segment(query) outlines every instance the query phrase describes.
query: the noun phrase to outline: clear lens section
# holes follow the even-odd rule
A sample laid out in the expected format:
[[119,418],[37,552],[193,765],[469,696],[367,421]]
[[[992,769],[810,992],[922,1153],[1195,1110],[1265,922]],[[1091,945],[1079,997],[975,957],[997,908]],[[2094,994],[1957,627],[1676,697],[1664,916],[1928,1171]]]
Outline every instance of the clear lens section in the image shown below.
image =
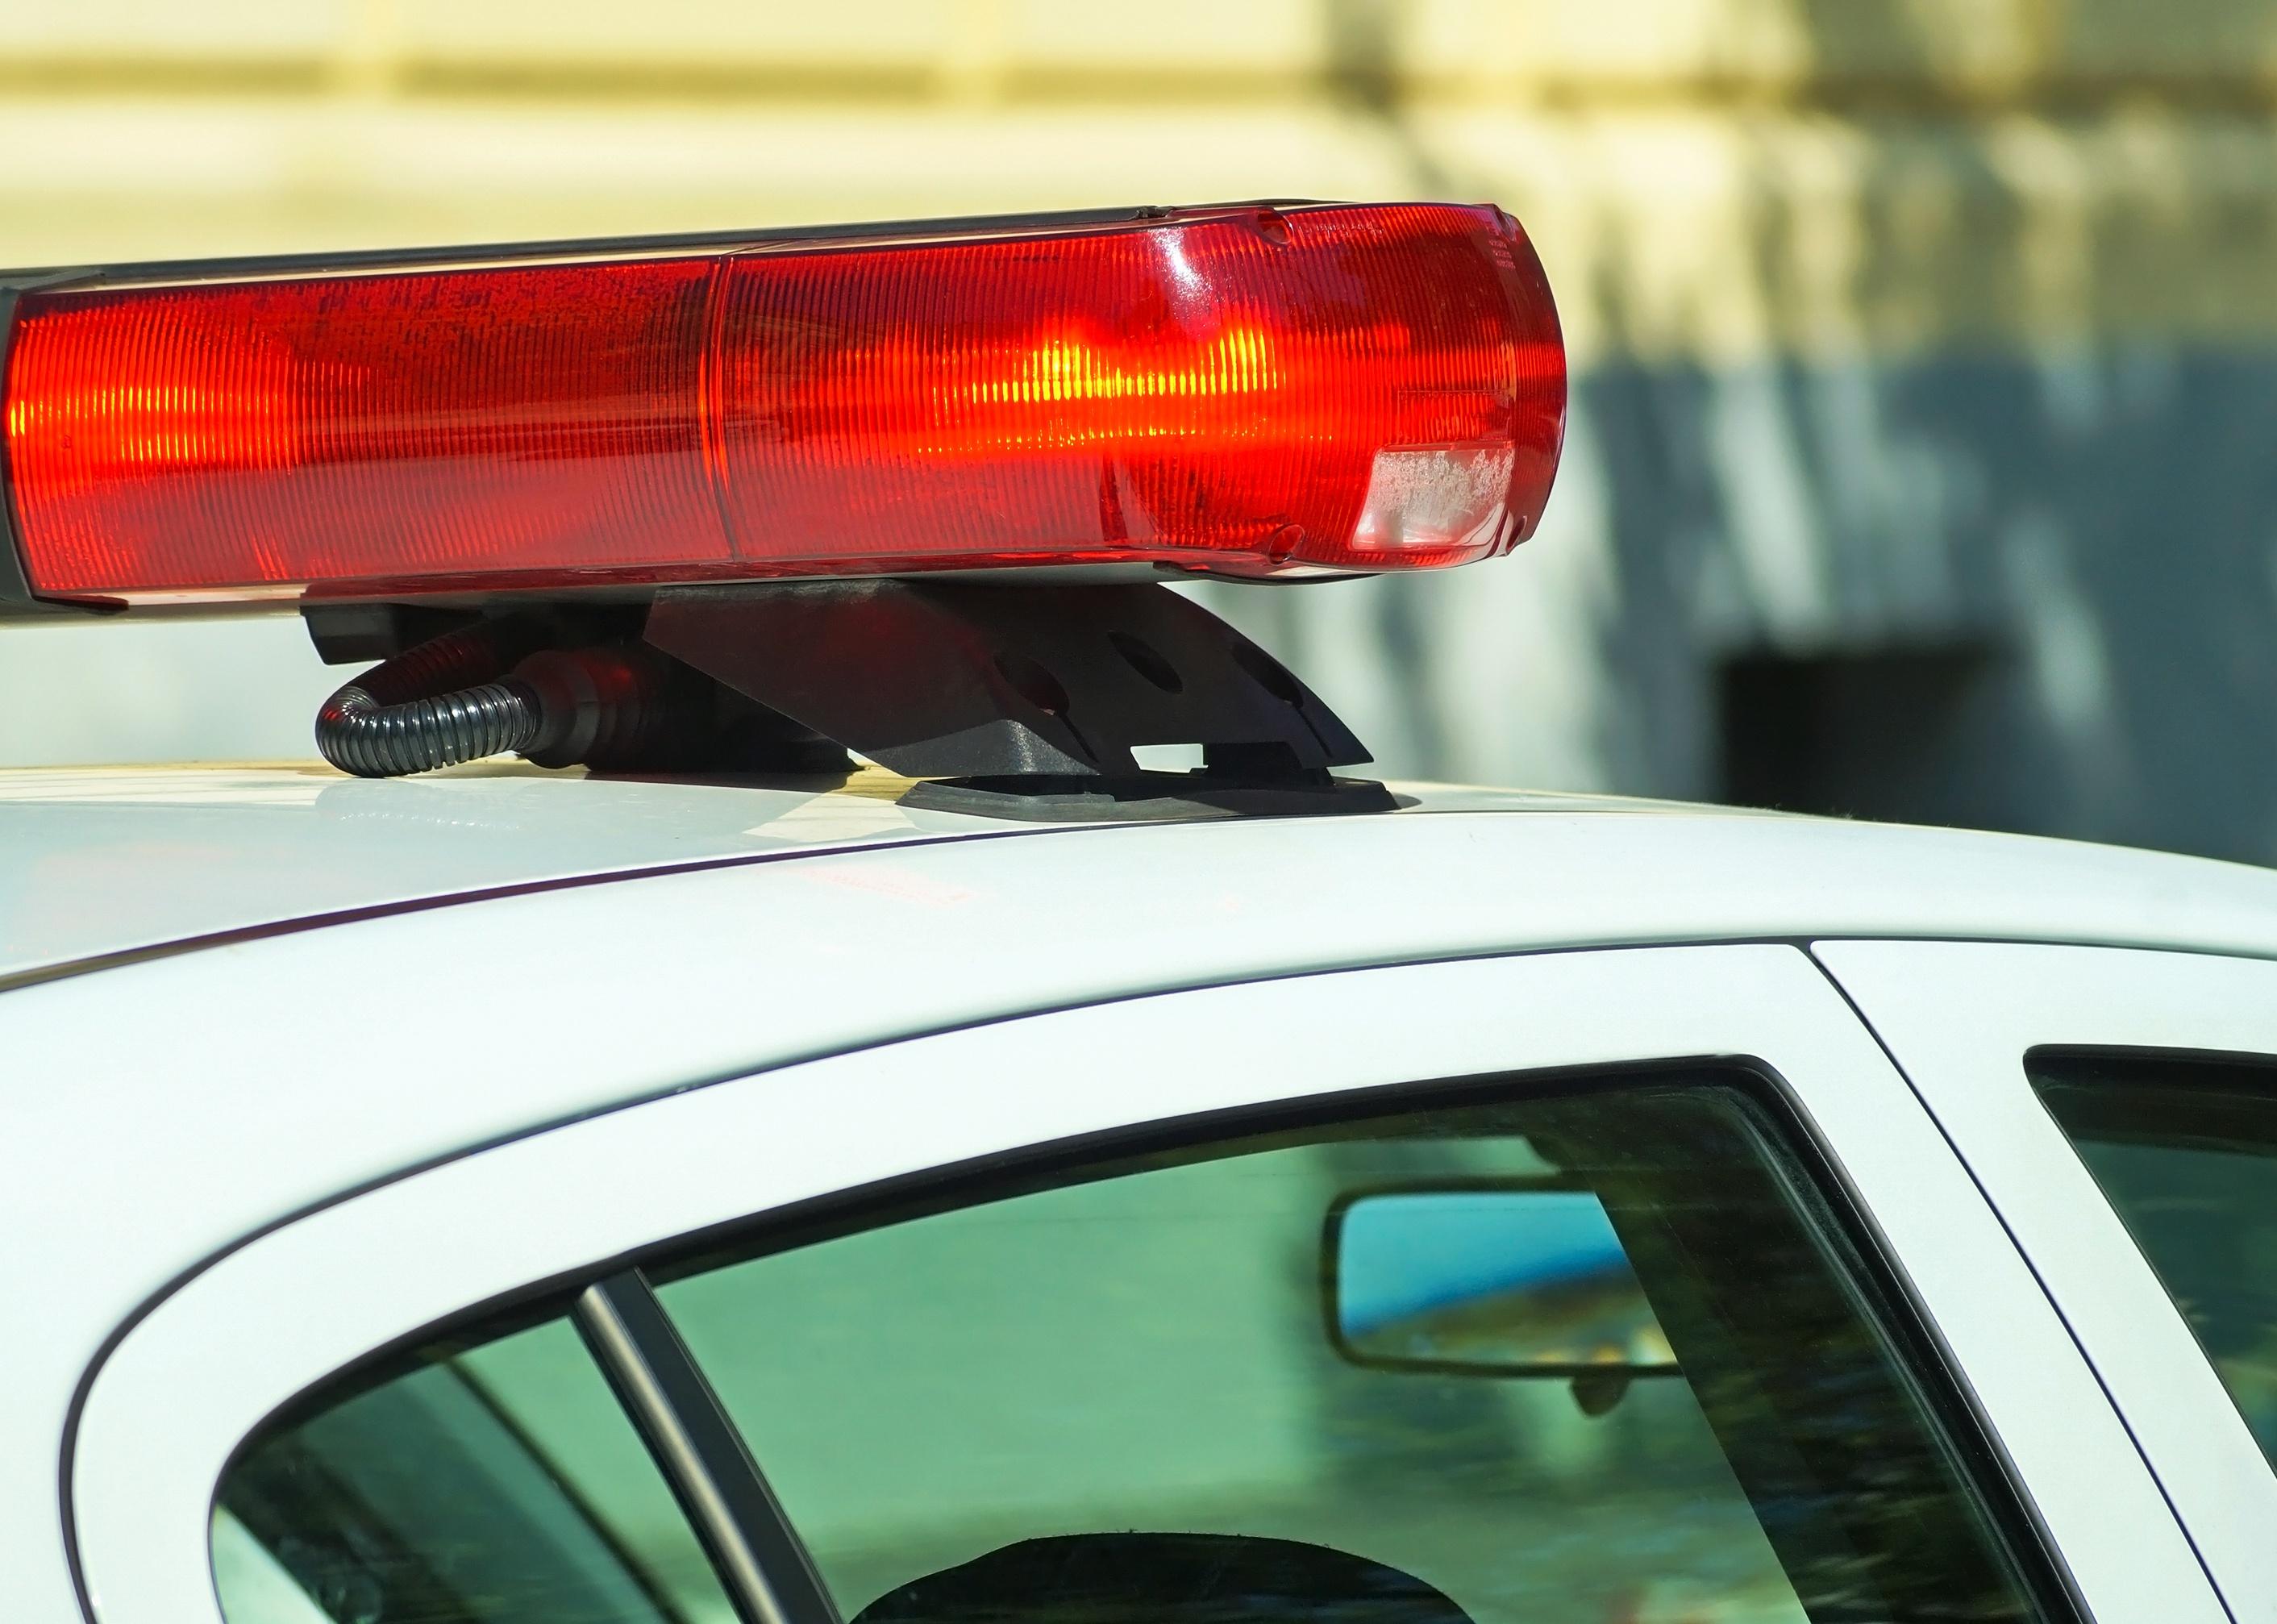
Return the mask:
[[1390,560],[1451,555],[1477,556],[1505,550],[1519,538],[1519,517],[1506,505],[1517,457],[1514,444],[1502,440],[1481,445],[1386,449],[1375,454],[1351,548],[1360,558]]
[[1565,403],[1563,345],[1542,270],[1516,224],[1496,210],[1418,205],[1198,210],[1121,228],[772,244],[704,256],[32,294],[21,301],[7,372],[7,464],[30,581],[45,594],[281,596],[311,583],[549,585],[1085,562],[1162,561],[1233,574],[1441,567],[1500,552],[1531,532],[1553,475]]

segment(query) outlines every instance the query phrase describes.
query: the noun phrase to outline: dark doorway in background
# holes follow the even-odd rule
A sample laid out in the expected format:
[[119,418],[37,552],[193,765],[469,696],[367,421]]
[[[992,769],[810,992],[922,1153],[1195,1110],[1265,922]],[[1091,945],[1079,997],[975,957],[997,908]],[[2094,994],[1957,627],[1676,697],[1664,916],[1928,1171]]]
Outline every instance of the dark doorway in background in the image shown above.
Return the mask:
[[1731,804],[1886,821],[2006,827],[1999,774],[1984,752],[1999,736],[1995,717],[1997,660],[1981,645],[1807,655],[1758,653],[1729,658],[1717,670],[1722,799]]

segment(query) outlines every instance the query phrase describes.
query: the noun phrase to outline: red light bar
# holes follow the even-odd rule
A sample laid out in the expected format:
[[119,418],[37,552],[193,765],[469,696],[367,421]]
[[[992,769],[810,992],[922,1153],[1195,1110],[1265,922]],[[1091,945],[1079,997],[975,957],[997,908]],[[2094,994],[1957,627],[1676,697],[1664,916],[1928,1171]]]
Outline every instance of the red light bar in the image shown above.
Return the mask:
[[28,291],[18,301],[4,380],[6,466],[26,576],[35,595],[158,601],[627,584],[1055,564],[1157,563],[1244,576],[1443,567],[1504,552],[1532,531],[1555,470],[1566,393],[1562,342],[1542,268],[1517,224],[1496,209],[1407,205],[1200,209],[1111,224],[958,226],[902,236],[763,240],[698,252],[659,245],[508,263],[290,275]]

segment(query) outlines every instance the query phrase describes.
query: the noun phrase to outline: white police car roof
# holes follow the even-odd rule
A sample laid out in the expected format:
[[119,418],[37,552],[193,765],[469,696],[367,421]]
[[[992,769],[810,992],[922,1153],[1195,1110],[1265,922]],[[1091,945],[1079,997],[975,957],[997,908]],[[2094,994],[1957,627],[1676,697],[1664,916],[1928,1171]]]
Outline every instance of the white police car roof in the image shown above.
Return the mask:
[[[0,770],[1,986],[223,938],[526,889],[885,844],[1084,830],[1096,826],[1030,824],[895,804],[909,782],[875,770],[805,789],[690,780],[600,780],[510,762],[483,763],[408,780],[358,781],[315,762]],[[1428,787],[1408,789],[1415,811],[1666,810],[1661,804],[1565,794]]]
[[[896,804],[906,782],[876,771],[810,789],[719,782],[601,780],[499,763],[378,783],[346,778],[314,763],[36,769],[0,772],[0,986],[232,939],[523,891],[899,844],[1037,836],[1113,839],[1121,863],[1169,842],[1176,864],[1136,863],[1149,889],[1213,892],[1255,863],[1282,875],[1293,943],[1300,914],[1387,903],[1380,854],[1436,888],[1408,898],[1424,952],[1775,936],[1892,935],[2121,943],[2277,955],[2277,872],[2150,852],[1956,830],[1872,826],[1713,806],[1566,793],[1397,784],[1405,806],[1386,827],[1364,818],[1276,820],[1248,827],[1027,824]],[[1520,812],[1524,819],[1465,818],[1455,842],[1402,838],[1419,815]],[[895,865],[918,873],[925,859],[904,852]]]

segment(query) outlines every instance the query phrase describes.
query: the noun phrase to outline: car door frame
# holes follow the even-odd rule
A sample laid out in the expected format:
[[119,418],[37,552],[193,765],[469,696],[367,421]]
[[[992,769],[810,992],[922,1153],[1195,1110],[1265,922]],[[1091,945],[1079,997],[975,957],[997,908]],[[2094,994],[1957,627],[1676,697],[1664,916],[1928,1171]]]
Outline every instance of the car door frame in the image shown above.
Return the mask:
[[[1859,1212],[1990,1438],[2084,1617],[2187,1624],[2225,1617],[2201,1567],[2063,1324],[1920,1102],[1827,978],[1794,946],[1761,943],[1552,952],[1314,974],[1099,1003],[872,1047],[674,1094],[511,1140],[377,1186],[257,1237],[189,1279],[126,1333],[89,1384],[65,1465],[83,1590],[101,1624],[222,1624],[210,1574],[208,1531],[216,1488],[236,1451],[267,1416],[331,1375],[468,1312],[590,1277],[673,1239],[1031,1149],[1100,1144],[1172,1122],[1230,1125],[1260,1109],[1468,1078],[1681,1061],[1744,1062],[1770,1079]],[[639,1200],[595,1200],[632,1180]]]
[[2030,1085],[2022,1062],[2031,1048],[2052,1048],[2229,1056],[2277,1065],[2277,961],[2127,948],[2038,944],[1858,941],[1819,943],[1814,949],[1897,1061],[1999,1211],[2117,1406],[2237,1620],[2277,1619],[2277,1476],[2153,1269]]

